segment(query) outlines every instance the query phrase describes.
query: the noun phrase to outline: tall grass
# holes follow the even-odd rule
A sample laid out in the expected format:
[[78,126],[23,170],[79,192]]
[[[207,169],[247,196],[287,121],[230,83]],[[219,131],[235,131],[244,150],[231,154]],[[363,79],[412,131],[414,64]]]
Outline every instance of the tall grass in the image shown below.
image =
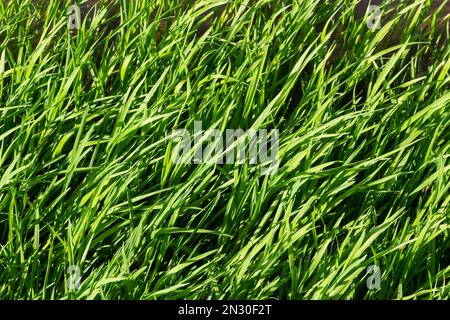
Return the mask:
[[[233,2],[202,0],[186,8],[171,0],[120,1],[121,10],[112,18],[104,5],[76,34],[67,29],[66,4],[50,0],[48,6],[37,6],[30,0],[0,2],[0,299],[350,299],[443,299],[450,294],[450,174],[450,46],[433,47],[433,33],[416,32],[429,2],[420,7],[407,6],[382,28],[369,30],[364,20],[354,20],[354,2],[341,0],[332,5],[317,1],[238,0]],[[194,121],[202,121],[203,128],[238,129],[276,128],[280,131],[279,170],[273,175],[262,176],[259,164],[177,164],[170,160],[175,146],[169,135],[180,127],[193,131]],[[203,33],[197,33],[209,11],[227,2],[230,8]],[[373,264],[381,269],[381,289],[368,290],[366,269]],[[70,265],[80,268],[81,281],[79,289],[68,287]],[[401,44],[387,47],[382,43],[401,26]],[[112,21],[120,17],[121,24],[111,28]],[[162,21],[168,28],[161,32]]]

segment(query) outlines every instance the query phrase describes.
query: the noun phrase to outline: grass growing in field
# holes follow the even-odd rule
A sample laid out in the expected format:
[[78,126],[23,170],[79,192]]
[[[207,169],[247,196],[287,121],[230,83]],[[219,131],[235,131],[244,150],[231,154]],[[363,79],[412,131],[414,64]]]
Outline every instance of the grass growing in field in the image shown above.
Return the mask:
[[[51,299],[55,298],[104,299],[250,299],[279,298],[298,299],[379,298],[429,299],[448,298],[450,291],[450,141],[450,48],[434,49],[428,36],[415,32],[420,19],[412,19],[418,10],[408,8],[380,30],[369,30],[364,21],[354,21],[352,3],[340,2],[341,15],[332,19],[339,6],[325,5],[319,1],[238,0],[231,5],[233,14],[221,16],[203,35],[196,34],[204,12],[229,1],[200,1],[186,10],[176,1],[121,1],[121,25],[109,30],[106,9],[100,10],[90,25],[84,24],[76,36],[67,30],[66,7],[52,0],[46,12],[38,12],[30,0],[23,0],[0,6],[0,298]],[[261,176],[259,165],[175,164],[169,158],[175,147],[169,137],[175,129],[186,128],[192,133],[194,121],[202,121],[203,128],[236,129],[276,128],[280,131],[279,170],[272,176]],[[408,17],[401,44],[380,51],[382,40],[397,28],[400,17]],[[368,291],[366,269],[373,264],[381,269],[381,289]],[[69,266],[79,266],[82,285],[76,290],[68,287]],[[157,41],[160,22],[175,19]],[[338,58],[332,48],[343,47]]]

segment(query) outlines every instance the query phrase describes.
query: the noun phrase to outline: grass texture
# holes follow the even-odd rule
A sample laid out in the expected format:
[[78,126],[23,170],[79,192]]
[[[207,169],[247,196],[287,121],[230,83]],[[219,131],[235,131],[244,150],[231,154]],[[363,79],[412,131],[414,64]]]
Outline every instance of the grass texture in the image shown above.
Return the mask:
[[[75,34],[67,29],[67,3],[49,0],[45,9],[29,0],[0,2],[0,299],[445,299],[450,295],[450,75],[450,46],[432,46],[434,34],[416,31],[425,18],[433,25],[433,16],[426,16],[429,0],[402,7],[382,29],[369,29],[364,20],[354,20],[354,2],[249,0],[223,1],[202,0],[186,7],[178,1],[154,0],[119,1],[121,9],[111,17],[106,4]],[[202,121],[203,129],[278,129],[280,134],[279,169],[274,175],[260,175],[261,166],[248,164],[181,164],[170,160],[176,146],[169,137],[175,129],[185,128],[192,132],[194,121]],[[366,268],[377,265],[381,273],[381,289],[368,290]],[[78,266],[81,279],[79,289],[68,288],[69,267]],[[401,29],[401,42],[393,46],[384,45],[385,38]],[[229,8],[222,16],[210,13],[225,3]],[[203,33],[196,32],[209,17],[214,21]],[[119,16],[122,23],[110,27]]]

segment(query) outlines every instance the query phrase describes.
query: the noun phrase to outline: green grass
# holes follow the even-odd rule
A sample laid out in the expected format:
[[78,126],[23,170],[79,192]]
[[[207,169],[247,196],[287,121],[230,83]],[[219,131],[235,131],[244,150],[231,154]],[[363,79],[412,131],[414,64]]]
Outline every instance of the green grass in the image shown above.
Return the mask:
[[[416,9],[407,8],[381,30],[369,30],[364,21],[353,20],[353,4],[341,1],[343,15],[333,20],[337,7],[310,0],[295,1],[237,0],[232,5],[234,14],[220,17],[203,35],[196,35],[204,11],[227,1],[199,1],[189,9],[182,9],[178,1],[155,0],[121,1],[121,25],[107,32],[106,9],[98,12],[91,25],[85,24],[76,36],[67,31],[65,7],[54,0],[40,19],[30,0],[0,3],[0,299],[447,299],[450,293],[450,76],[450,49],[432,47],[430,36],[417,32]],[[193,132],[193,121],[202,121],[203,128],[236,129],[276,128],[280,131],[279,170],[272,176],[260,176],[260,165],[174,164],[170,158],[175,147],[169,135],[181,127]],[[400,17],[408,17],[401,44],[381,51],[383,39],[399,27]],[[373,264],[381,269],[381,289],[368,291],[366,269]],[[82,280],[79,290],[69,290],[67,268],[71,265],[79,266]],[[167,31],[156,41],[159,22],[175,17]],[[339,57],[333,49],[337,44],[343,48]]]

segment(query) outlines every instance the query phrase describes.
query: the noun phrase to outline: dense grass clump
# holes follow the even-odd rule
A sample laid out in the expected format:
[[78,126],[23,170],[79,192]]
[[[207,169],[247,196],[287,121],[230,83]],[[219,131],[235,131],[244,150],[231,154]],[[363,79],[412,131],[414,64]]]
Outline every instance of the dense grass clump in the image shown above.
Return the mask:
[[[188,5],[172,0],[111,1],[98,7],[76,32],[68,30],[66,10],[70,2],[15,0],[0,5],[0,299],[262,299],[266,298],[295,299],[440,299],[450,297],[450,46],[441,40],[450,32],[447,26],[436,33],[436,14],[429,14],[430,0],[400,7],[380,29],[369,29],[364,20],[354,19],[355,1],[278,1],[274,0],[196,1]],[[178,146],[170,137],[177,128],[194,132],[194,121],[201,121],[204,129],[279,129],[279,169],[272,175],[261,175],[261,164],[174,163],[171,156]],[[381,273],[380,289],[366,287],[368,266],[377,266]],[[75,287],[71,286],[73,266],[82,279]],[[392,33],[399,33],[399,43],[387,42]],[[431,28],[419,27],[426,20]]]

